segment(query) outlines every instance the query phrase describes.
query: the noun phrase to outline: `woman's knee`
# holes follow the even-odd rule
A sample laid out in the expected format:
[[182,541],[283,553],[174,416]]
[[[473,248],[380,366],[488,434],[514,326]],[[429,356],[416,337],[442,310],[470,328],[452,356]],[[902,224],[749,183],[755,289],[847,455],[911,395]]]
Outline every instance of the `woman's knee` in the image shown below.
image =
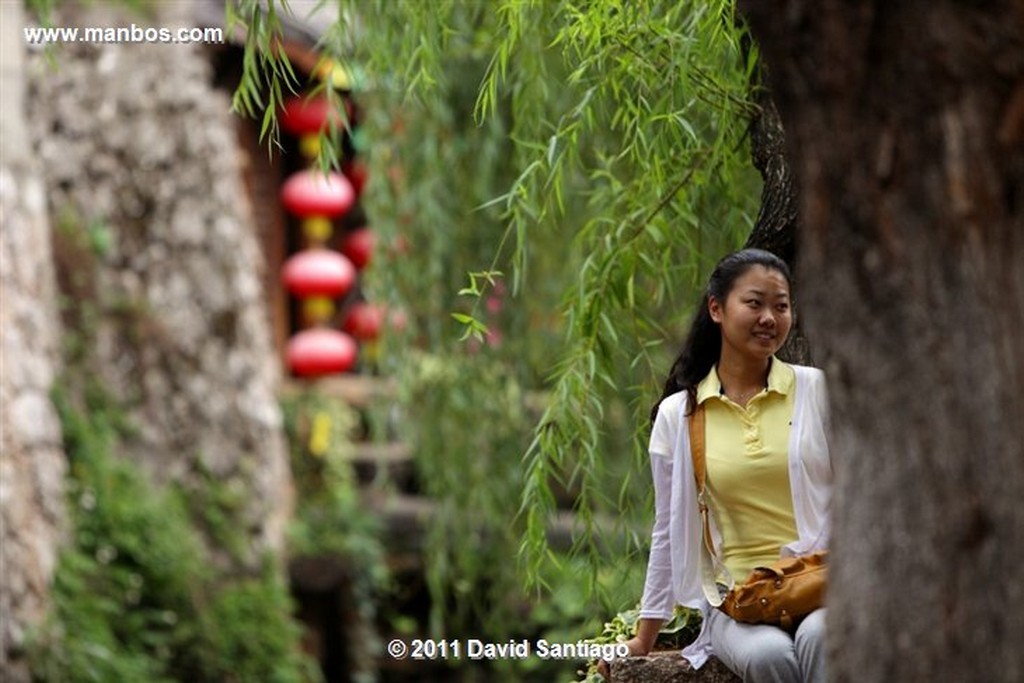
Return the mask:
[[800,681],[800,669],[794,648],[794,642],[788,634],[780,629],[768,626],[753,627],[745,626],[740,629],[735,629],[720,655],[728,659],[727,664],[746,681],[751,683],[793,681]]
[[765,682],[800,681],[800,669],[792,641],[783,633],[781,638],[765,638],[749,643],[744,653],[743,660],[740,664],[740,673],[743,680],[755,683]]
[[800,680],[800,669],[794,648],[794,642],[790,634],[776,627],[764,625],[752,625],[736,622],[726,615],[713,611],[709,616],[711,621],[709,625],[712,644],[717,655],[729,668],[749,683],[791,681],[796,682]]
[[797,650],[814,649],[821,647],[824,644],[826,608],[821,608],[816,610],[803,619],[795,633],[794,640]]
[[802,670],[803,680],[807,683],[823,683],[828,680],[825,641],[825,609],[819,609],[807,617],[800,625],[794,637],[795,650]]

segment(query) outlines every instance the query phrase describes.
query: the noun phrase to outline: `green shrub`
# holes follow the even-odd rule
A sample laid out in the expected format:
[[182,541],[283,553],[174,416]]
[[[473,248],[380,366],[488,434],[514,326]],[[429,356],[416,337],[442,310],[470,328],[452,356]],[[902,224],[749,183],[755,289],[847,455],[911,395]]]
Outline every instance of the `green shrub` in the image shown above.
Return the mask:
[[300,636],[299,626],[287,617],[292,607],[287,587],[269,566],[262,577],[237,581],[213,593],[209,604],[199,617],[203,630],[200,644],[204,680],[261,683],[299,683],[316,679],[319,675],[313,662],[301,656],[294,646]]
[[59,559],[53,586],[53,612],[31,640],[30,657],[35,679],[41,683],[203,682],[304,683],[318,680],[318,670],[299,652],[299,628],[292,618],[290,598],[277,566],[270,561],[257,577],[221,576],[205,561],[201,533],[194,525],[183,495],[171,490],[157,490],[134,464],[113,455],[118,442],[129,426],[102,388],[89,382],[77,406],[67,392],[56,391],[54,399],[61,416],[71,475],[67,485],[71,536]]

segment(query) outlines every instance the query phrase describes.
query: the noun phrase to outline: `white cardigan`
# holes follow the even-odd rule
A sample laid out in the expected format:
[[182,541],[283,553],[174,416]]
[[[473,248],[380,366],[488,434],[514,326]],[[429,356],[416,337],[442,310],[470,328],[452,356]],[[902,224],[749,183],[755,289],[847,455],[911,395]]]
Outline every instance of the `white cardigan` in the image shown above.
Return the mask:
[[[655,490],[655,515],[646,581],[640,612],[640,618],[671,619],[675,604],[700,609],[706,618],[711,607],[704,598],[700,565],[702,534],[686,417],[687,393],[683,391],[666,397],[659,406],[650,442],[651,465]],[[783,556],[805,553],[827,548],[830,530],[829,515],[832,485],[832,469],[826,437],[828,408],[824,374],[816,368],[792,366],[795,371],[795,401],[789,444],[789,477],[798,538],[783,548]],[[712,653],[709,635],[705,627],[696,640],[681,653],[698,669]],[[719,546],[720,535],[712,519],[712,534]]]

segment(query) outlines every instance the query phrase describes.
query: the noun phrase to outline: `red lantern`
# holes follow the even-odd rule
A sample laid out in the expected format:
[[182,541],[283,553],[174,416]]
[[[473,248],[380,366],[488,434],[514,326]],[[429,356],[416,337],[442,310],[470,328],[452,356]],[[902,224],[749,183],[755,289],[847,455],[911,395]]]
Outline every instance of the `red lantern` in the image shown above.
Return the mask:
[[344,372],[352,368],[355,363],[357,354],[357,345],[349,335],[333,330],[318,328],[300,331],[289,341],[287,349],[287,362],[293,373],[303,377],[313,377]]
[[355,202],[355,193],[350,182],[341,174],[332,172],[326,175],[316,169],[296,172],[284,182],[281,192],[281,200],[284,207],[288,212],[299,217],[322,216],[333,218],[345,214]]
[[340,251],[350,260],[357,270],[362,270],[371,262],[376,240],[374,233],[368,228],[364,226],[348,233],[344,236],[339,247]]
[[[286,101],[279,114],[279,121],[282,129],[292,135],[297,136],[316,134],[328,126],[329,121],[340,127],[344,127],[345,119],[336,106],[332,107],[330,100],[323,94],[310,98],[303,96],[293,96]],[[349,101],[345,100],[344,104],[348,120],[352,122],[352,107]]]
[[350,308],[343,323],[342,329],[356,339],[366,341],[375,340],[379,335],[384,319],[384,311],[382,307],[363,302],[356,302]]
[[282,275],[285,285],[292,294],[300,298],[317,296],[326,297],[340,297],[350,290],[356,278],[356,269],[348,258],[332,250],[317,248],[300,252],[294,255],[285,263]]
[[369,172],[367,167],[362,161],[353,161],[343,166],[342,170],[344,174],[350,181],[357,195],[361,195],[364,187],[368,179]]

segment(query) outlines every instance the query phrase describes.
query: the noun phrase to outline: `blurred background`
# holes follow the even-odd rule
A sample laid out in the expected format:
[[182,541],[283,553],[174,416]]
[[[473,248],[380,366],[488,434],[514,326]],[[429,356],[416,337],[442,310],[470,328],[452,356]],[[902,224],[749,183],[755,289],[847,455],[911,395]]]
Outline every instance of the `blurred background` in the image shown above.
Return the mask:
[[[751,70],[726,3],[611,3],[587,15],[570,2],[540,4],[316,2],[2,2],[2,248],[3,572],[0,663],[6,681],[573,681],[585,676],[586,661],[397,661],[383,649],[392,638],[612,640],[626,629],[641,592],[651,508],[645,452],[649,415],[709,266],[745,240],[757,213],[761,181],[749,160],[747,88]],[[222,36],[185,45],[130,40],[31,40],[25,30],[41,27],[221,28]]]

